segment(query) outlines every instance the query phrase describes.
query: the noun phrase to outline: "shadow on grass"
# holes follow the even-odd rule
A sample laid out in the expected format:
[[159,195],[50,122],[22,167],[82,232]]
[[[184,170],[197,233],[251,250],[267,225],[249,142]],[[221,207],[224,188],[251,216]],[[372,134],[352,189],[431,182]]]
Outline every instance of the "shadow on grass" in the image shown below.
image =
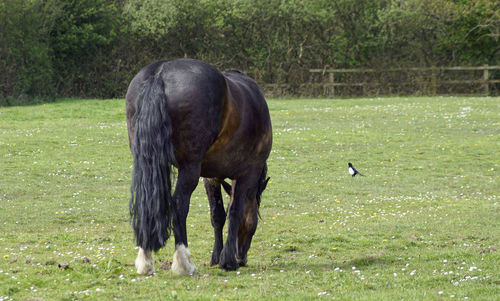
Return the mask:
[[345,268],[349,268],[353,266],[358,267],[366,267],[370,266],[381,265],[392,264],[393,260],[390,260],[386,258],[382,255],[370,255],[366,256],[360,257],[347,261],[343,261],[341,265],[338,267]]
[[349,270],[353,267],[360,268],[364,268],[372,266],[379,266],[381,267],[393,264],[395,260],[385,257],[383,254],[379,255],[370,255],[357,257],[350,260],[335,259],[331,260],[326,259],[319,262],[314,262],[304,263],[303,259],[297,260],[298,261],[289,260],[276,263],[264,267],[262,264],[252,264],[251,261],[247,267],[242,267],[240,271],[245,271],[257,272],[264,269],[264,270],[276,272],[285,271],[291,271],[295,270],[298,272],[302,272],[303,270],[332,271],[339,268],[345,270]]

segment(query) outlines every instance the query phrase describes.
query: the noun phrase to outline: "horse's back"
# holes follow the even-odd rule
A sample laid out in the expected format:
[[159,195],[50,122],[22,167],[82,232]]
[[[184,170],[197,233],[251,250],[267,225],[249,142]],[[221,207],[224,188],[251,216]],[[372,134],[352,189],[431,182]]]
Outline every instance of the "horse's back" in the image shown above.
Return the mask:
[[167,61],[159,61],[151,64],[140,70],[130,83],[127,93],[127,101],[132,102],[137,96],[143,84],[149,78],[158,74],[162,77],[165,87],[165,91],[168,101],[169,106],[185,106],[190,104],[194,106],[200,106],[200,101],[211,102],[218,102],[225,92],[225,83],[223,75],[219,71],[209,64],[193,59],[179,59]]
[[166,84],[166,91],[169,104],[174,104],[178,102],[183,104],[191,102],[192,106],[208,106],[219,105],[225,93],[225,83],[223,75],[219,71],[209,64],[200,61],[189,59],[180,59],[178,60],[169,61],[164,64],[165,71],[164,76],[164,81]]

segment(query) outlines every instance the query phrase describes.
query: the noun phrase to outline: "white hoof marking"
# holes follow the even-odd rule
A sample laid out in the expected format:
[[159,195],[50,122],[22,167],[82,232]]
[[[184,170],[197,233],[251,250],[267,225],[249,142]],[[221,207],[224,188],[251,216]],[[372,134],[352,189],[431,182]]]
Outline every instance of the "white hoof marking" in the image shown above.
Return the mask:
[[137,273],[143,275],[150,275],[154,274],[155,270],[154,269],[154,261],[152,257],[152,252],[150,251],[144,251],[141,247],[138,254],[138,255],[135,261],[135,265],[137,269]]
[[190,258],[190,254],[189,250],[185,245],[181,244],[182,245],[176,245],[176,250],[173,257],[173,261],[171,269],[175,273],[181,275],[192,275],[196,274],[196,267],[192,262]]

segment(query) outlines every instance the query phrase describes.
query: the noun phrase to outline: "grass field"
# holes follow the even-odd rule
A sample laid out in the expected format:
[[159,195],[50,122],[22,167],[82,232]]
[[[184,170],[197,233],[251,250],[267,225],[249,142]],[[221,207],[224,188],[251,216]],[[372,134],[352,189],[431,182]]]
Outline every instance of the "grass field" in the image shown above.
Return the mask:
[[[268,163],[271,181],[263,196],[260,223],[249,254],[248,266],[233,272],[225,272],[209,265],[213,236],[203,185],[199,185],[192,198],[187,228],[192,258],[198,269],[196,276],[177,276],[163,268],[173,255],[173,240],[155,256],[157,274],[151,277],[138,276],[133,265],[136,254],[132,229],[128,222],[128,208],[131,162],[126,131],[123,100],[63,100],[46,105],[0,108],[0,300],[104,300],[232,299],[253,300],[281,299],[390,300],[497,300],[500,293],[500,214],[499,210],[500,130],[500,98],[425,97],[395,98],[269,100],[273,124],[274,146]],[[352,162],[365,177],[351,177],[347,171],[347,162]]]

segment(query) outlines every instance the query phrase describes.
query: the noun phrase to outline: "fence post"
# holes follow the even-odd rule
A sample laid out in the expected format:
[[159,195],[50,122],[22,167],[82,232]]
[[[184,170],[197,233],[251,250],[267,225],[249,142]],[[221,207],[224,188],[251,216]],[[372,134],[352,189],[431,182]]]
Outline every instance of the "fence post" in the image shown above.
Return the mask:
[[331,91],[332,96],[335,96],[335,88],[333,84],[334,82],[334,74],[335,73],[331,72],[329,74],[329,81],[331,85]]
[[484,92],[487,97],[489,94],[489,77],[488,64],[487,64],[482,67],[486,67],[483,70],[483,77],[484,85],[483,83],[484,88]]
[[431,69],[431,91],[432,95],[436,95],[437,93],[437,76],[436,71],[437,73],[437,68],[434,66],[432,66]]

